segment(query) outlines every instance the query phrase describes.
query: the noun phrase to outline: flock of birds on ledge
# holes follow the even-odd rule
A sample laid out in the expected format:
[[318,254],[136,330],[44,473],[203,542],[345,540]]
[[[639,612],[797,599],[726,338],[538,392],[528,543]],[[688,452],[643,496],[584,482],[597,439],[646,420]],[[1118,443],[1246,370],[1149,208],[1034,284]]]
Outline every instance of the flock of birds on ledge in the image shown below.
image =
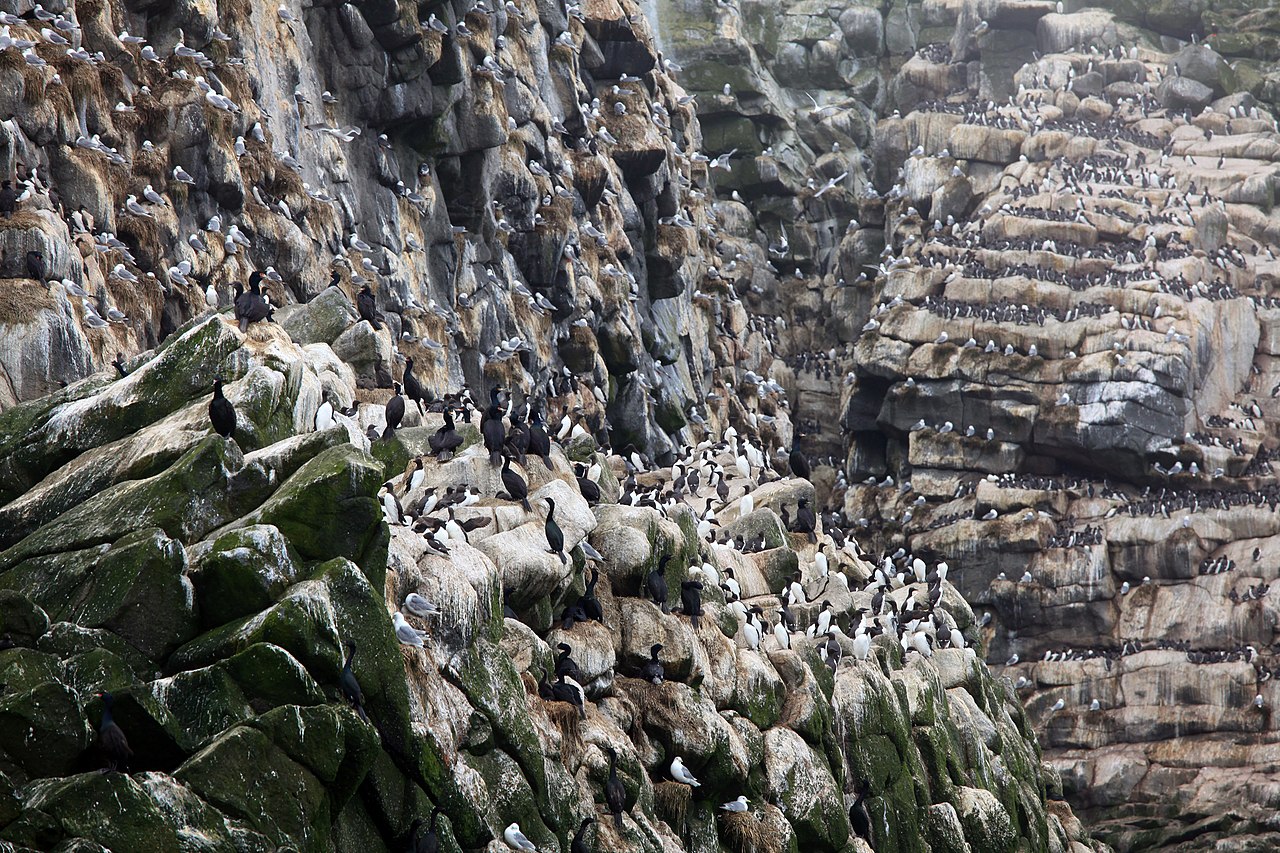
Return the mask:
[[[804,496],[778,513],[789,531],[814,546],[803,567],[775,593],[767,611],[759,595],[748,605],[732,568],[716,569],[716,556],[722,549],[748,552],[766,547],[765,542],[717,534],[720,514],[742,519],[755,509],[753,490],[768,482],[810,478],[810,460],[797,445],[787,449],[762,445],[730,426],[720,442],[708,439],[685,449],[666,472],[635,451],[615,459],[626,472],[619,503],[652,508],[665,516],[681,507],[695,516],[703,557],[689,568],[675,602],[666,577],[671,555],[664,555],[643,580],[639,594],[665,613],[685,618],[696,633],[706,590],[714,588],[738,621],[738,635],[746,649],[757,653],[809,643],[834,674],[845,659],[864,661],[872,654],[872,638],[883,634],[900,644],[903,653],[931,657],[937,648],[967,648],[971,643],[948,611],[939,606],[948,569],[945,561],[931,568],[901,548],[872,569],[837,511],[815,513]],[[468,533],[491,520],[457,521],[454,511],[487,498],[514,502],[530,513],[525,465],[544,465],[548,471],[560,444],[587,433],[568,411],[550,434],[537,407],[495,387],[485,408],[476,407],[468,387],[438,399],[417,382],[410,364],[383,411],[383,429],[370,428],[372,441],[393,440],[408,405],[442,415],[442,424],[429,435],[430,455],[413,459],[404,474],[384,484],[379,493],[385,522],[417,532],[434,552],[447,557],[451,542],[466,541]],[[470,424],[476,414],[488,464],[500,469],[503,492],[483,497],[475,486],[450,487],[441,495],[430,489],[410,507],[399,500],[423,483],[426,465],[449,460],[465,443],[454,418]],[[587,697],[571,645],[561,642],[552,675],[542,673],[537,690],[544,701],[570,704],[585,718]],[[569,631],[578,623],[605,618],[595,591],[601,555],[584,539],[578,544],[587,576],[584,593],[564,607],[555,625]],[[423,595],[411,591],[391,618],[396,638],[403,646],[422,647],[429,632],[411,624],[405,614],[416,620],[439,619],[442,611]],[[111,694],[101,694],[105,707],[98,735],[110,770],[125,770],[132,754],[125,735],[111,717]],[[207,411],[215,433],[234,441],[238,416],[218,377]],[[349,641],[338,687],[361,718],[369,721],[355,668],[356,646]],[[568,564],[564,535],[556,520],[554,500],[545,499],[545,550]],[[241,328],[266,319],[253,285],[238,296],[233,311]],[[627,804],[612,751],[605,800],[612,818],[620,823]],[[575,465],[579,490],[590,506],[601,500],[599,463]],[[437,850],[438,810],[413,827],[410,851]],[[659,657],[664,647],[656,643],[646,664],[622,673],[658,685],[668,677]],[[849,816],[859,836],[871,841],[873,829],[863,801],[872,787],[865,778]],[[326,398],[316,413],[314,427],[324,431],[347,419],[355,431],[356,408],[338,412]],[[853,636],[846,635],[827,590],[847,601],[851,592],[861,605],[847,612]],[[670,780],[696,789],[701,784],[677,754],[669,763]],[[516,850],[536,849],[514,823],[503,834],[507,843]],[[743,812],[752,808],[747,796],[720,805],[724,812]],[[574,853],[587,852],[587,818],[572,843]],[[805,625],[796,618],[795,606],[820,604]],[[503,615],[518,618],[508,606]]]

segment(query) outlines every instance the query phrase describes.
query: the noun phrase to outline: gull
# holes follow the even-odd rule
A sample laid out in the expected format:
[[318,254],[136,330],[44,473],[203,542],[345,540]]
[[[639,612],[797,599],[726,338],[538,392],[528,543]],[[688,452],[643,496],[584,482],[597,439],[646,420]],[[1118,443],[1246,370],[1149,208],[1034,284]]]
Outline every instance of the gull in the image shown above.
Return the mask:
[[834,178],[828,179],[820,189],[815,193],[814,198],[820,197],[825,193],[833,189],[849,175],[847,171]]
[[506,827],[503,834],[504,841],[511,847],[517,850],[536,853],[536,848],[533,844],[521,831],[518,824],[514,822]]
[[732,813],[743,813],[749,811],[748,801],[747,797],[740,795],[736,800],[722,804],[719,808],[724,811]]
[[430,616],[438,616],[441,612],[431,601],[423,596],[416,593],[409,593],[405,599],[403,605],[406,610],[413,615],[423,618]]
[[123,43],[128,44],[141,44],[145,43],[145,38],[132,35],[126,29],[122,29],[117,38]]
[[414,628],[405,621],[403,615],[397,610],[393,615],[393,623],[397,639],[401,644],[419,647],[424,647],[423,639],[427,633]]
[[132,283],[138,283],[138,278],[122,264],[118,263],[111,271],[110,276],[120,280]]
[[374,251],[373,247],[358,237],[358,233],[353,232],[350,236],[349,240],[349,244],[351,248],[361,252],[370,252]]
[[298,22],[298,18],[284,5],[282,4],[278,7],[277,12],[279,19],[287,24]]
[[133,195],[128,195],[126,201],[125,207],[128,213],[137,216],[150,218],[153,215],[137,202],[137,197]]
[[677,756],[672,761],[670,767],[670,771],[674,780],[691,787],[699,787],[701,784],[691,773],[685,766],[681,757]]
[[151,184],[147,184],[144,188],[143,193],[143,197],[150,203],[162,206],[167,206],[166,200],[154,190]]

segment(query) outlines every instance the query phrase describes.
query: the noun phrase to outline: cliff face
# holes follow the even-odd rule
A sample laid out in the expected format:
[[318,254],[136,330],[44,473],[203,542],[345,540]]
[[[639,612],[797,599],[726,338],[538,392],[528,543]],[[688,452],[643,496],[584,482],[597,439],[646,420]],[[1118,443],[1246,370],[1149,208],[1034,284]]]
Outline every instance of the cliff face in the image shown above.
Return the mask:
[[[929,617],[858,633],[877,588],[869,565],[826,517],[816,525],[825,553],[783,524],[816,489],[806,479],[763,477],[795,432],[773,352],[787,328],[771,259],[787,258],[797,284],[831,265],[806,209],[743,185],[742,200],[713,203],[710,172],[741,175],[740,161],[710,162],[693,105],[656,51],[646,13],[630,3],[461,5],[377,3],[286,6],[88,3],[9,7],[0,44],[0,151],[22,197],[1,226],[0,368],[0,838],[17,850],[402,850],[430,827],[445,850],[499,849],[512,822],[541,850],[566,849],[587,816],[587,849],[867,850],[854,828],[864,813],[877,851],[1084,850],[1086,838],[1046,768],[1017,695],[979,660],[980,626],[954,586],[892,580],[881,597]],[[412,403],[396,437],[370,442],[410,361],[429,397],[502,387],[543,409],[564,442],[516,467],[529,482],[531,511],[512,503],[471,422],[453,459],[417,466],[442,418]],[[673,605],[682,582],[703,573],[701,626],[642,598],[640,582],[665,560]],[[795,631],[748,649],[747,606],[779,622],[778,592],[799,573]],[[233,287],[261,270],[274,318],[239,332],[232,314]],[[571,646],[584,709],[543,696],[561,641]],[[125,773],[100,773],[104,695],[132,750]],[[677,448],[701,442],[701,483],[667,508]],[[206,411],[217,376],[238,413],[234,442],[210,434]],[[440,614],[418,618],[399,644],[391,615],[411,592],[431,598]],[[714,502],[713,468],[735,471],[746,442],[769,453]],[[859,107],[821,148],[869,141],[870,113]],[[847,173],[818,199],[831,220],[852,210]],[[604,807],[612,746],[626,813],[616,825]],[[588,506],[570,462],[597,466],[601,501]],[[795,189],[813,152],[801,151],[772,181]],[[376,322],[358,319],[352,298],[365,282],[375,292]],[[466,485],[479,497],[433,513],[425,504]],[[823,606],[846,635],[805,638]],[[569,562],[546,551],[551,499]],[[715,502],[727,540],[711,546],[701,515]],[[638,677],[656,642],[667,678],[659,685]],[[565,622],[591,585],[601,618]],[[725,97],[767,116],[767,88]],[[727,141],[735,121],[704,104],[703,120]],[[731,568],[740,584],[740,602],[710,579]],[[702,783],[696,789],[672,780],[677,756]],[[315,428],[322,407],[338,410],[334,425]],[[745,815],[718,807],[747,796]],[[628,498],[648,486],[665,501]]]
[[[690,88],[699,87],[710,155],[713,126],[744,128],[731,139],[750,156],[734,178],[772,244],[784,223],[791,241],[776,291],[786,325],[775,351],[789,368],[776,371],[813,451],[837,459],[834,499],[877,551],[906,550],[949,561],[956,586],[990,617],[988,659],[1013,679],[1070,799],[1103,838],[1125,849],[1207,849],[1226,836],[1243,849],[1272,849],[1274,610],[1268,592],[1274,577],[1274,376],[1275,105],[1273,14],[1260,4],[1111,3],[1100,9],[1045,1],[858,5],[678,5],[662,35],[683,51]],[[756,100],[722,101],[720,56],[742,57]],[[771,179],[775,162],[798,157],[791,183]],[[859,135],[857,117],[874,113],[871,132]],[[843,115],[847,136],[830,136]]]

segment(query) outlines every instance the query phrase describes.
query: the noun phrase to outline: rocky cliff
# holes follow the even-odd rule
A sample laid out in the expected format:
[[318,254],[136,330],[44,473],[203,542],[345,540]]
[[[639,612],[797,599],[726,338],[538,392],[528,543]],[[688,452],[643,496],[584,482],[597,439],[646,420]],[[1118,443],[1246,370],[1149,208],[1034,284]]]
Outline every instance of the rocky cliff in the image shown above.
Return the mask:
[[[860,850],[1084,850],[1091,844],[1046,766],[1016,691],[983,663],[982,625],[941,567],[905,558],[879,572],[830,514],[796,534],[802,502],[827,495],[781,461],[798,439],[775,347],[791,346],[783,299],[835,264],[833,223],[854,209],[852,146],[870,144],[870,106],[780,134],[819,134],[753,173],[703,134],[731,143],[785,91],[762,76],[715,82],[721,101],[688,94],[653,40],[654,9],[594,0],[587,3],[102,4],[8,4],[0,21],[0,152],[13,191],[0,190],[0,406],[0,839],[12,850],[347,850],[508,849],[526,838],[539,849]],[[531,504],[523,509],[464,412],[497,388],[513,429],[528,404],[545,413],[557,441],[545,459],[509,451]],[[267,319],[239,328],[242,284],[261,275]],[[212,434],[207,409],[216,386],[236,410],[234,439]],[[453,452],[432,454],[446,410],[459,418]],[[666,607],[642,593],[658,568],[671,588]],[[836,146],[821,179],[803,178],[814,152]],[[390,428],[401,384],[411,396],[399,431]],[[553,511],[564,550],[548,552]],[[680,782],[678,758],[700,784]]]

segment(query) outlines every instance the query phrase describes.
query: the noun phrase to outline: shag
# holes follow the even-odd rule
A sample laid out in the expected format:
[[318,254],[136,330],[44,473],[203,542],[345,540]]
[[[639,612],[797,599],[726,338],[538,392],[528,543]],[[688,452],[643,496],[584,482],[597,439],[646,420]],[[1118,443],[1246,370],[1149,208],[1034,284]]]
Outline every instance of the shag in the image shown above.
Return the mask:
[[404,399],[401,395],[401,385],[393,382],[394,394],[386,405],[385,410],[386,425],[382,434],[383,440],[388,440],[395,435],[395,430],[399,427],[405,413],[405,404]]
[[223,394],[223,381],[222,377],[217,377],[214,384],[213,397],[209,406],[208,411],[211,422],[216,433],[225,438],[234,438],[236,427],[236,413],[232,404]]
[[528,500],[528,486],[524,479],[517,473],[511,470],[511,457],[507,456],[503,459],[501,475],[503,486],[511,500],[520,502],[526,512],[532,511]]
[[648,573],[645,582],[645,592],[653,602],[661,607],[663,613],[669,613],[668,594],[668,589],[665,576],[666,566],[672,556],[666,553],[660,560],[659,565]]
[[605,798],[610,812],[613,816],[615,825],[620,831],[623,827],[622,815],[625,810],[625,789],[622,782],[617,774],[617,753],[612,747],[606,747],[610,757],[609,775],[605,787]]
[[346,643],[347,655],[339,681],[340,689],[343,695],[363,720],[368,721],[368,717],[363,707],[363,694],[358,682],[355,677],[352,669],[354,657],[356,652],[356,645],[352,640]]
[[655,685],[661,685],[664,681],[664,669],[659,661],[658,654],[663,648],[663,644],[654,644],[650,649],[651,657],[641,668],[641,676],[646,680]]
[[701,606],[700,591],[703,587],[699,581],[688,581],[681,582],[681,598],[683,611],[689,618],[694,630],[698,629],[701,615],[702,615]]
[[128,763],[133,753],[122,730],[114,720],[112,711],[114,698],[110,692],[101,692],[95,695],[105,703],[101,723],[99,727],[99,744],[107,760],[107,771],[127,772]]
[[381,330],[382,326],[377,317],[375,298],[369,285],[365,284],[357,296],[356,305],[358,313],[361,319],[369,322],[375,330]]
[[554,500],[547,498],[548,512],[544,527],[545,535],[547,540],[549,553],[553,553],[558,555],[562,563],[567,563],[567,558],[564,552],[564,534],[554,519],[555,505]]

